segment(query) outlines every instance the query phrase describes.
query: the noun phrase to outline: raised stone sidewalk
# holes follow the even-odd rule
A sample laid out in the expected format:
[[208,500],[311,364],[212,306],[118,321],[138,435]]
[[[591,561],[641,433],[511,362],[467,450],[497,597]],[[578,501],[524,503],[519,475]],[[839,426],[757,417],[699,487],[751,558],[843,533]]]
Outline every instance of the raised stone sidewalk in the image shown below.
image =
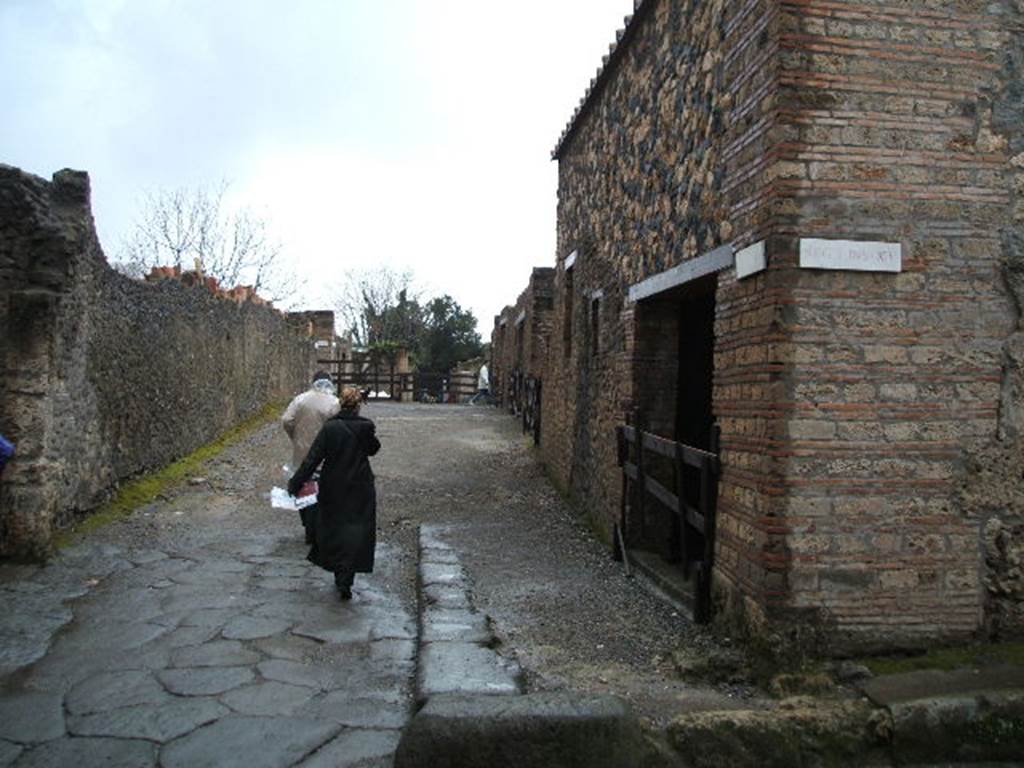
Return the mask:
[[454,551],[443,540],[443,527],[424,525],[420,530],[418,581],[419,593],[419,649],[416,680],[416,698],[420,705],[432,697],[444,694],[516,694],[522,692],[521,671],[514,659],[506,659],[493,650],[494,640],[487,617],[474,609],[466,575]]

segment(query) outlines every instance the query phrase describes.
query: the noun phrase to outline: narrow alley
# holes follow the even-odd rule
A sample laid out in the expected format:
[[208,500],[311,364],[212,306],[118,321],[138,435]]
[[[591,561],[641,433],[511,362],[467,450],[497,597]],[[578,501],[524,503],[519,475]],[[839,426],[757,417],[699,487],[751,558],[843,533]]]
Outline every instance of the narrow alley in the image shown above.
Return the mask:
[[339,603],[330,576],[307,563],[298,519],[269,505],[269,488],[281,483],[289,443],[277,424],[269,424],[222,454],[187,484],[121,521],[80,537],[47,567],[5,565],[0,568],[0,765],[253,766],[389,765],[402,728],[411,716],[416,647],[416,553],[418,525],[427,523],[444,532],[466,569],[478,609],[492,617],[498,653],[520,662],[526,690],[572,690],[620,694],[652,720],[679,710],[683,701],[725,706],[745,691],[689,691],[671,674],[669,653],[692,628],[671,606],[656,600],[625,575],[547,483],[513,420],[492,408],[372,404],[363,413],[376,421],[383,448],[373,462],[380,496],[377,569],[357,579],[352,603]]

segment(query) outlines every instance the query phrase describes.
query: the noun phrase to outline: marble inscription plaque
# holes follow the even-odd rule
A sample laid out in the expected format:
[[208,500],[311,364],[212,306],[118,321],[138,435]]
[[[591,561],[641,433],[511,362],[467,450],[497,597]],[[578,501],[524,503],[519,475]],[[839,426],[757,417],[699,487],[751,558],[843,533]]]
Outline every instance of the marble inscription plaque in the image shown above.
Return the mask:
[[902,251],[900,243],[801,238],[800,243],[800,264],[801,268],[838,270],[886,272],[899,273],[902,268]]
[[762,240],[747,247],[737,252],[735,256],[735,261],[736,275],[737,279],[741,279],[763,271],[766,267],[765,241]]

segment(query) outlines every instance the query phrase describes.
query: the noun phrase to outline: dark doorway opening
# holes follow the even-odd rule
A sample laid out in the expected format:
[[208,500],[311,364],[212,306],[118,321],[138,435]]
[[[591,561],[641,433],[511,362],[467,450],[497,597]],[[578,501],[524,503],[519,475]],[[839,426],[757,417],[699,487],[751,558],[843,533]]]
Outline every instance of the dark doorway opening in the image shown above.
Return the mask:
[[708,451],[711,446],[711,432],[713,424],[713,374],[715,298],[716,280],[712,279],[695,286],[692,295],[683,298],[679,304],[678,374],[675,437],[677,441]]
[[624,510],[628,547],[637,549],[637,564],[667,590],[693,605],[695,615],[709,616],[709,583],[712,564],[719,464],[713,412],[715,327],[717,277],[714,273],[643,300],[637,306],[635,378],[636,408],[631,420],[634,430],[620,433],[620,463],[624,463]]

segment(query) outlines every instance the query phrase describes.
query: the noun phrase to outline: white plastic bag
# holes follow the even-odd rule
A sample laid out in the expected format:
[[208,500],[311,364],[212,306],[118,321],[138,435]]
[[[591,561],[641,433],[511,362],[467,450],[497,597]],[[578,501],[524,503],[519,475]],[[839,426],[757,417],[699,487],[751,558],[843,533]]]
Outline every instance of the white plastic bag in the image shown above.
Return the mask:
[[298,511],[299,508],[296,503],[296,499],[288,493],[286,489],[274,486],[270,495],[272,508],[293,511]]

